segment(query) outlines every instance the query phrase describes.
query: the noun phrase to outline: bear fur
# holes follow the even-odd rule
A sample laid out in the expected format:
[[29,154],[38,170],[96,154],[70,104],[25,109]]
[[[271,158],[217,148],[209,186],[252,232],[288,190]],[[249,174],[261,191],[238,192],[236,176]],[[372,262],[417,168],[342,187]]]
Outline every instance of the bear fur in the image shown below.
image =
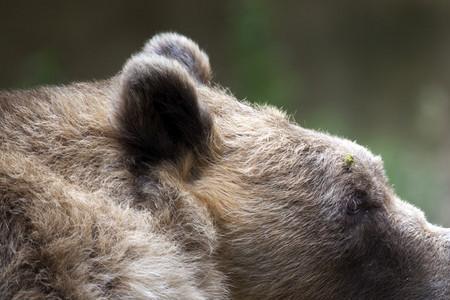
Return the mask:
[[140,52],[130,58],[120,73],[109,80],[19,91],[0,91],[0,299],[325,299],[450,299],[450,231],[428,223],[420,210],[399,199],[386,179],[381,159],[355,143],[323,133],[302,128],[274,107],[253,105],[236,100],[227,90],[213,84],[208,57],[191,39],[172,33],[154,36]]

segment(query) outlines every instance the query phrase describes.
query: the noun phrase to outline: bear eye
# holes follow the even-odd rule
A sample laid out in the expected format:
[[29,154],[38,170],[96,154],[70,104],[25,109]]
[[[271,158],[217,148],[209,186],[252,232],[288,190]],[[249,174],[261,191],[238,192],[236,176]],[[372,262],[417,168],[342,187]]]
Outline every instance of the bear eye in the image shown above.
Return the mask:
[[367,211],[368,210],[367,199],[368,197],[366,192],[361,190],[358,190],[353,193],[347,205],[347,214],[351,216],[356,215],[363,211]]

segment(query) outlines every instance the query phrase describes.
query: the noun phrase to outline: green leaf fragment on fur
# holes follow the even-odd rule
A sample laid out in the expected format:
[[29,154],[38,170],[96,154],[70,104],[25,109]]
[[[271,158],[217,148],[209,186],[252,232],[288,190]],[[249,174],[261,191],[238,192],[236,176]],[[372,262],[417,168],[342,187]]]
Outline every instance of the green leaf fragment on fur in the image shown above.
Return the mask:
[[344,159],[345,166],[348,168],[352,166],[354,163],[354,159],[353,155],[349,154],[347,154]]

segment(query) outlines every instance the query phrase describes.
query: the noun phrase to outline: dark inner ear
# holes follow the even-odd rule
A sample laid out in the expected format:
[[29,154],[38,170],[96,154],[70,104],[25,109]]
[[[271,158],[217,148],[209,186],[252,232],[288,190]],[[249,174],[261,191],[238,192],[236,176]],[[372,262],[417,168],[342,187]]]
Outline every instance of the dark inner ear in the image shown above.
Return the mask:
[[209,115],[198,103],[195,85],[186,70],[178,63],[160,56],[152,55],[138,55],[130,60],[124,68],[121,80],[121,87],[118,106],[115,113],[115,125],[118,130],[120,140],[133,155],[138,155],[152,160],[175,159],[187,151],[204,150],[207,146],[211,128],[211,120]]

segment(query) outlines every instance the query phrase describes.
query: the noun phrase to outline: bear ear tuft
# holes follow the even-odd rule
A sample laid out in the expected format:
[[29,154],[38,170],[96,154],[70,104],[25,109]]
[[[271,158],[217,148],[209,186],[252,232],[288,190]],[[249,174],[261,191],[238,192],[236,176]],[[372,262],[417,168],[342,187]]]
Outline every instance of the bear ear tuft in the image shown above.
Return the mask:
[[177,61],[185,67],[188,71],[199,83],[206,84],[210,82],[212,77],[211,73],[211,69],[208,56],[201,50],[197,44],[187,37],[174,33],[163,33],[155,36],[146,43],[143,52],[163,56],[169,59],[172,59]]
[[175,158],[181,155],[183,151],[195,150],[207,146],[212,122],[210,116],[204,108],[200,107],[198,100],[194,82],[184,67],[176,61],[157,55],[150,55],[142,53],[131,58],[125,65],[121,74],[120,89],[113,118],[113,123],[118,133],[118,137],[124,145],[134,153],[147,157],[153,160],[168,159]]

